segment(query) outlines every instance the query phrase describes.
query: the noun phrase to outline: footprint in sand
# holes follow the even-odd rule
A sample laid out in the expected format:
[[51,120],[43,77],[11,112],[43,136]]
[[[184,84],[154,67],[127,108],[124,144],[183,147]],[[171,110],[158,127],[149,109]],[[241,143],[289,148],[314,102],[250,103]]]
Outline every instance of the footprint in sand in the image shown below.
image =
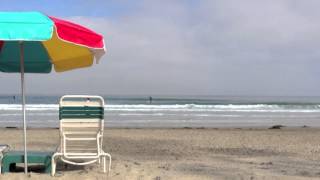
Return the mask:
[[127,164],[124,164],[124,168],[125,167],[127,172],[130,172],[131,170],[131,166]]

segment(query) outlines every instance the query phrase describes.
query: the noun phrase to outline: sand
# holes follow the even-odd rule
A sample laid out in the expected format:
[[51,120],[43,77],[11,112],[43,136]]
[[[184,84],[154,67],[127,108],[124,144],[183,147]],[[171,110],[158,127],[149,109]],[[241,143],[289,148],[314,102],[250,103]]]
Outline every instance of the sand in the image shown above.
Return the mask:
[[[156,180],[179,179],[183,180],[230,179],[289,179],[320,179],[320,129],[312,128],[298,128],[264,129],[259,129],[105,129],[104,149],[113,156],[112,170],[109,177],[101,172],[101,168],[96,164],[85,166],[65,166],[61,163],[58,167],[58,172],[55,177],[37,172],[32,172],[28,175],[29,179],[93,179],[136,180],[152,179]],[[58,129],[34,129],[28,131],[28,146],[30,150],[53,151],[58,143]],[[15,150],[22,149],[22,130],[16,129],[0,129],[0,142],[9,144]],[[27,176],[21,173],[8,173],[1,175],[0,179],[23,179]]]

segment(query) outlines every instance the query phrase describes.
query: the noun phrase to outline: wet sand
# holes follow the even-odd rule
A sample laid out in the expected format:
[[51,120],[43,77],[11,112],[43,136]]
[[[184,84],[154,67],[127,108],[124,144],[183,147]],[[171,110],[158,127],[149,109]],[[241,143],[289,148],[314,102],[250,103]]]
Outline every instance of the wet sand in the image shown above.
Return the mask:
[[[106,129],[104,139],[104,149],[111,154],[113,158],[112,169],[109,177],[101,172],[101,168],[96,164],[84,166],[65,166],[59,163],[57,175],[53,178],[46,174],[31,172],[28,179],[95,179],[136,180],[152,179],[156,180],[179,179],[183,180],[228,179],[299,179],[320,179],[320,129],[312,128],[290,128],[272,129],[263,128],[259,129]],[[28,131],[28,150],[54,151],[58,143],[59,133],[57,129],[33,129]],[[15,150],[22,150],[22,130],[16,129],[0,129],[0,142],[8,144]],[[24,179],[25,175],[21,173],[7,173],[1,176],[0,179]]]

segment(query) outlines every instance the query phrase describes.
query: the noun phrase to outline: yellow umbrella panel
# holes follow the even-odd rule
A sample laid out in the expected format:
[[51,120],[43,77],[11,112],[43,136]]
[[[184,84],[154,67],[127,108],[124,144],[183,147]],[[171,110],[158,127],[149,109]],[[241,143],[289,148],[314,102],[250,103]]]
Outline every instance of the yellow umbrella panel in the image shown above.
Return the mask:
[[54,32],[51,39],[46,41],[42,42],[45,47],[56,72],[61,72],[73,69],[91,66],[93,64],[94,56],[92,52],[86,47],[85,46],[81,46],[65,41],[61,39],[56,35],[58,34]]

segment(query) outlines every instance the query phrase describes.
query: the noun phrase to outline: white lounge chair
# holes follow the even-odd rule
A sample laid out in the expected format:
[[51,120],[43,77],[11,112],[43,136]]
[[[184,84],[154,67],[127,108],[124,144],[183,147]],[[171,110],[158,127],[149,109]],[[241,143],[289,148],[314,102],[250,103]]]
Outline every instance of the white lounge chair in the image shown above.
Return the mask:
[[99,96],[68,95],[61,97],[59,105],[60,133],[60,146],[52,157],[52,168],[51,175],[54,176],[56,169],[56,160],[59,159],[66,163],[76,165],[85,165],[97,162],[103,165],[103,172],[106,172],[106,157],[110,158],[109,159],[108,175],[110,173],[111,165],[111,155],[103,151],[102,146],[104,126],[104,99]]
[[2,172],[2,160],[4,156],[4,153],[10,150],[10,146],[6,144],[0,144],[0,175]]

